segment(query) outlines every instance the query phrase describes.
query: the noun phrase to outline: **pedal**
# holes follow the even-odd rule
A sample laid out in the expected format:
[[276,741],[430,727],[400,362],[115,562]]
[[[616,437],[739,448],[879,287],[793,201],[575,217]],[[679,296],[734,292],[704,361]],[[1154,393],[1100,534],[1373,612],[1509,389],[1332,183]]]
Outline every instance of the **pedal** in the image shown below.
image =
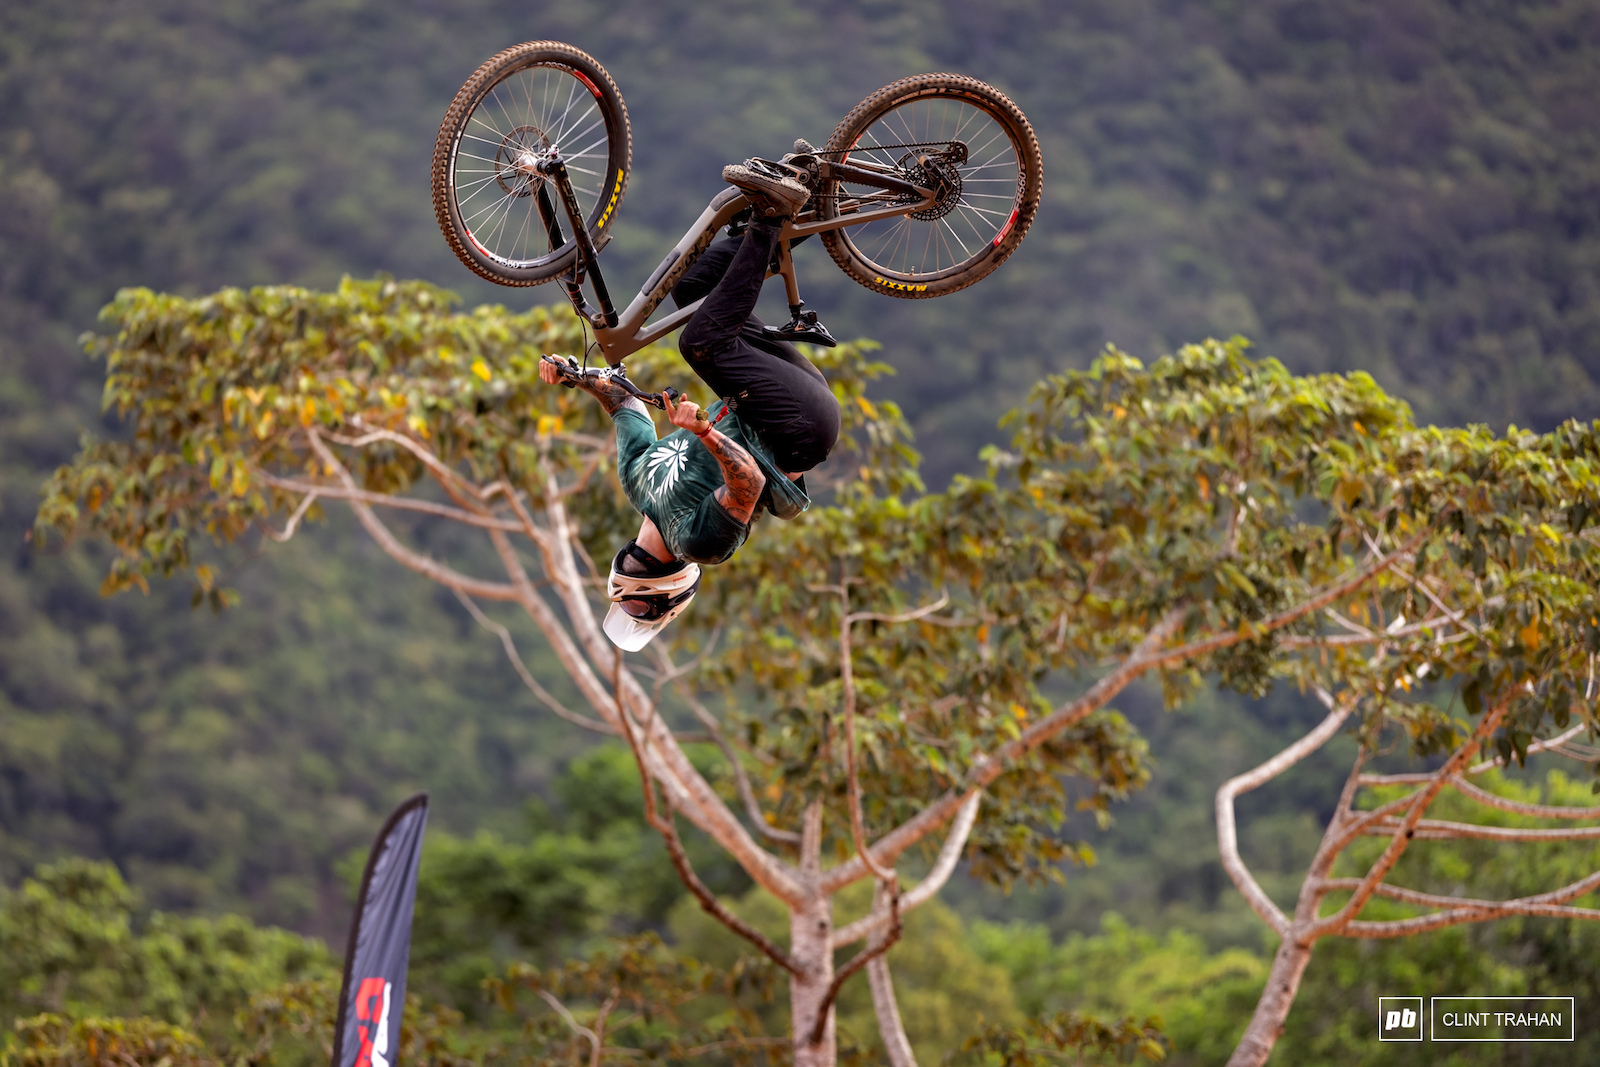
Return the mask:
[[763,328],[763,335],[774,340],[809,343],[821,347],[836,347],[838,343],[831,333],[819,320],[816,311],[806,311],[799,314],[785,327],[767,326]]

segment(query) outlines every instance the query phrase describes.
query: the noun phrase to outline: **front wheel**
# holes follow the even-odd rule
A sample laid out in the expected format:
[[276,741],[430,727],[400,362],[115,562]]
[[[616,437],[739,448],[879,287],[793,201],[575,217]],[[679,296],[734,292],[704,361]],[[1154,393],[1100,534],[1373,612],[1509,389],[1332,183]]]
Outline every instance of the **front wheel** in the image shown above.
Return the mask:
[[437,219],[447,241],[460,260],[478,275],[506,286],[530,286],[552,279],[573,266],[578,249],[556,188],[534,168],[536,163],[557,150],[564,161],[591,237],[597,241],[614,219],[626,186],[631,160],[631,130],[621,94],[605,69],[586,53],[557,41],[524,42],[496,55],[479,67],[455,96],[443,120],[433,153],[432,190]]
[[[997,268],[1019,245],[1035,216],[1042,190],[1042,163],[1037,137],[1023,113],[1005,94],[983,82],[956,74],[935,73],[900,79],[858,104],[839,124],[821,155],[894,175],[938,192],[933,203],[910,213],[825,232],[820,237],[835,262],[856,281],[873,291],[908,299],[937,297],[971,286]],[[822,183],[815,200],[819,217],[830,219],[897,202],[897,194],[865,186],[854,186],[847,180]]]

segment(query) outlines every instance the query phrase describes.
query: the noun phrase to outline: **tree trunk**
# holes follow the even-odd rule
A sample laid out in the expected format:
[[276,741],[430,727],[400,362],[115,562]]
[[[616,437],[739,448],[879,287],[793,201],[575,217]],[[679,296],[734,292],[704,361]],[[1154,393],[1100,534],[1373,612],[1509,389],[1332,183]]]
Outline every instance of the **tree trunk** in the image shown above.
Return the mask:
[[918,1067],[901,1019],[886,956],[879,956],[868,963],[866,967],[879,1029],[890,1067]]
[[791,932],[790,955],[804,973],[804,977],[792,976],[790,984],[791,1013],[794,1048],[794,1067],[836,1067],[836,1036],[833,1006],[828,1005],[826,1022],[819,1042],[813,1044],[811,1038],[834,972],[830,942],[832,931],[831,902],[828,897],[817,894],[791,912]]
[[1277,1040],[1281,1036],[1287,1015],[1293,1003],[1304,972],[1311,958],[1314,942],[1300,940],[1294,929],[1283,939],[1275,955],[1266,985],[1247,1029],[1227,1063],[1227,1067],[1262,1067],[1267,1061]]

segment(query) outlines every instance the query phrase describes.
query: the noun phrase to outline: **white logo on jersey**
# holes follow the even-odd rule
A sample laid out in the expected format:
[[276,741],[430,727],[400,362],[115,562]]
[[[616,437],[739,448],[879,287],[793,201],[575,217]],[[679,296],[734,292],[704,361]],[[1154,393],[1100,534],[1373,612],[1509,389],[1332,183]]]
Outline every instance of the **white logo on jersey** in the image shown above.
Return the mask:
[[647,468],[655,483],[651,490],[652,499],[658,501],[674,487],[686,465],[688,445],[687,437],[664,441],[653,450],[648,460]]

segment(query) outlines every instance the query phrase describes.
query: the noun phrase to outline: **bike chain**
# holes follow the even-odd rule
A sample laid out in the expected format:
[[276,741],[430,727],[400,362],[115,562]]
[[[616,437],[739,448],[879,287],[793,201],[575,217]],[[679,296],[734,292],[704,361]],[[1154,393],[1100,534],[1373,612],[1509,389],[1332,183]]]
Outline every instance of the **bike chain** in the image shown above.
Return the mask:
[[896,144],[866,146],[864,149],[858,145],[846,149],[836,150],[817,150],[809,154],[819,156],[827,156],[844,155],[857,150],[868,151],[909,148],[931,147],[959,143],[954,141],[938,141],[936,142],[916,142]]

